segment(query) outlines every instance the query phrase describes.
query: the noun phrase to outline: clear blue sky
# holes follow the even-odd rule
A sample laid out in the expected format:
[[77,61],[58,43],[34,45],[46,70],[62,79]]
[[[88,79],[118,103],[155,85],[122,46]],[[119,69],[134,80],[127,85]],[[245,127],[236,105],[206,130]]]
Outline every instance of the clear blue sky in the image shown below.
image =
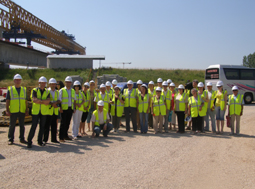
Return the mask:
[[[106,60],[101,62],[103,66],[122,67],[122,65],[112,65],[103,63],[128,62],[133,63],[125,68],[159,68],[166,69],[177,68],[204,69],[212,64],[232,64],[241,65],[243,56],[255,52],[255,1],[253,0],[177,0],[173,1],[169,0],[72,0],[15,0],[15,2],[59,31],[64,30],[69,33],[74,34],[78,43],[87,47],[87,55],[106,55]],[[94,61],[94,67],[98,67],[98,61]]]

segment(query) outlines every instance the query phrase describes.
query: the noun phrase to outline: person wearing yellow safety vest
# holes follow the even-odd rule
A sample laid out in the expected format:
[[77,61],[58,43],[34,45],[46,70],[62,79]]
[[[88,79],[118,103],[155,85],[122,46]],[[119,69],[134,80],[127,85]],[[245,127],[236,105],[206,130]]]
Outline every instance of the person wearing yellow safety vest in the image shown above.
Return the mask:
[[92,131],[93,131],[92,135],[93,139],[96,133],[96,137],[98,137],[102,129],[103,131],[103,136],[106,137],[107,137],[109,132],[113,129],[113,125],[109,123],[110,119],[108,112],[105,108],[104,110],[104,102],[101,100],[100,99],[97,103],[97,110],[94,111],[92,115],[91,122],[92,120]]
[[80,134],[79,136],[79,132],[80,122],[82,117],[83,111],[83,107],[84,101],[85,103],[84,97],[81,90],[81,83],[77,80],[76,80],[73,85],[73,89],[75,90],[76,101],[75,99],[75,112],[73,113],[72,122],[72,134],[73,140],[76,140],[82,136]]
[[204,105],[202,111],[202,120],[203,118],[202,125],[202,130],[203,134],[205,132],[204,129],[204,125],[205,117],[207,112],[207,108],[209,100],[208,98],[208,94],[206,90],[204,90],[204,84],[201,82],[199,82],[197,86],[198,88],[198,94],[204,101]]
[[33,100],[32,109],[32,124],[28,137],[28,146],[26,147],[31,148],[32,146],[32,140],[35,134],[36,129],[38,124],[39,121],[40,123],[38,137],[37,142],[38,140],[38,145],[43,146],[45,146],[45,142],[43,142],[43,138],[46,121],[49,109],[48,106],[50,102],[50,93],[48,89],[46,89],[47,79],[43,76],[39,78],[39,87],[32,90],[32,102]]
[[[154,82],[152,81],[151,80],[148,84],[148,92],[151,98],[151,100],[155,95],[156,97],[156,90],[154,88]],[[148,124],[150,128],[153,128],[153,117],[151,113],[151,109],[150,107],[148,118]],[[151,101],[152,104],[152,99]],[[151,103],[150,106],[151,108]]]
[[[138,96],[141,92],[141,87],[143,83],[142,80],[138,80],[136,84],[137,84],[137,87],[136,90]],[[140,121],[140,115],[138,110],[136,115],[137,117],[137,129],[139,130],[141,128]]]
[[[226,89],[224,92],[223,87],[223,83],[222,81],[218,81],[216,85],[216,86],[218,89],[215,96],[216,100],[215,107],[216,114],[217,128],[218,131],[215,133],[220,134],[224,133],[223,132],[224,124],[224,117],[226,109],[227,101],[227,93]],[[221,131],[220,128],[220,122],[221,124]]]
[[92,79],[89,83],[90,87],[88,92],[90,93],[90,104],[91,102],[88,114],[87,119],[88,128],[87,131],[90,131],[90,125],[91,117],[93,113],[96,108],[96,106],[94,106],[94,99],[97,95],[97,93],[95,89],[95,83]]
[[162,78],[158,78],[157,81],[158,87],[162,88],[162,82],[163,82]]
[[168,121],[170,122],[170,126],[169,129],[172,130],[172,124],[173,126],[173,130],[177,129],[176,128],[176,116],[177,116],[175,112],[174,111],[174,97],[176,93],[176,91],[175,84],[172,82],[171,82],[169,87],[172,94],[171,107],[171,109],[172,113],[169,113]]
[[203,114],[202,109],[203,109],[204,103],[203,99],[198,95],[196,87],[191,90],[192,95],[193,96],[189,97],[188,116],[192,116],[192,133],[195,134],[200,133],[202,129],[202,123],[203,119],[202,118]]
[[112,122],[114,128],[114,132],[118,132],[119,127],[121,119],[124,109],[124,99],[122,94],[120,94],[120,90],[122,90],[117,86],[115,86],[114,91],[115,91],[112,98],[110,102],[111,106],[111,110]]
[[118,83],[116,79],[113,79],[112,82],[112,90],[114,90],[115,86],[117,86]]
[[83,111],[81,120],[79,129],[80,135],[84,136],[88,134],[85,131],[85,122],[87,119],[89,110],[91,105],[90,100],[91,102],[90,93],[88,90],[90,86],[88,82],[85,82],[83,88],[82,94],[84,99],[84,104],[82,106],[82,111]]
[[[137,110],[137,104],[138,96],[137,92],[135,88],[133,88],[133,84],[132,80],[129,80],[127,83],[127,89],[124,89],[123,94],[125,101],[124,110],[126,121],[126,132],[130,132],[130,116],[132,120],[132,123],[134,132],[137,132],[137,116],[136,118]],[[131,116],[130,115],[131,113]]]
[[238,94],[238,90],[239,90],[237,86],[233,86],[232,88],[233,94],[228,96],[228,116],[232,117],[231,118],[231,132],[232,136],[234,133],[235,123],[236,121],[236,134],[239,135],[240,133],[240,119],[243,114],[243,107],[244,103],[243,96],[244,95]]
[[75,113],[75,102],[76,98],[75,91],[73,88],[71,88],[73,82],[71,77],[69,76],[68,75],[65,79],[65,87],[60,90],[59,92],[59,96],[61,103],[60,111],[61,115],[61,120],[59,136],[60,142],[65,142],[65,140],[72,140],[72,138],[68,136],[68,132],[69,128],[73,113]]
[[105,85],[106,87],[106,91],[105,91],[108,95],[110,98],[111,99],[113,97],[114,91],[111,87],[111,84],[108,80]]
[[175,94],[174,99],[174,111],[177,115],[178,125],[178,129],[177,133],[185,133],[185,122],[184,124],[185,114],[189,113],[188,112],[188,97],[185,92],[184,94],[185,87],[182,84],[178,86],[178,93]]
[[50,102],[48,106],[48,113],[46,121],[44,133],[43,140],[44,143],[47,143],[49,136],[49,132],[51,129],[51,142],[55,143],[59,143],[59,141],[57,141],[57,136],[56,138],[57,132],[57,120],[59,113],[59,106],[61,102],[60,103],[59,96],[59,92],[56,88],[57,81],[53,78],[52,77],[49,81],[49,84],[50,88],[48,89],[50,93]]
[[159,87],[157,87],[156,90],[156,96],[152,98],[152,102],[151,113],[153,116],[153,122],[154,132],[156,135],[159,131],[160,133],[162,132],[163,122],[164,117],[166,114],[166,100],[162,94],[162,89]]
[[166,115],[164,117],[164,124],[163,122],[165,132],[168,133],[168,120],[169,114],[171,110],[172,93],[171,90],[168,89],[168,85],[167,81],[164,81],[162,84],[163,87],[162,94],[164,97],[166,101]]
[[138,94],[138,99],[137,103],[139,115],[140,116],[141,134],[146,134],[148,130],[148,115],[150,111],[151,99],[150,94],[148,92],[147,86],[146,84],[142,84],[141,89],[141,93]]
[[209,82],[207,84],[207,91],[206,89],[208,96],[208,98],[209,102],[208,100],[207,113],[205,119],[206,122],[205,131],[209,131],[209,118],[210,116],[212,127],[212,132],[215,133],[216,133],[215,116],[216,115],[215,112],[215,101],[216,91],[212,90],[212,84],[213,83]]
[[94,104],[95,108],[97,106],[97,102],[100,100],[102,100],[104,103],[104,109],[106,109],[109,114],[110,110],[110,107],[109,109],[110,103],[110,97],[108,93],[106,93],[106,88],[105,84],[101,84],[100,87],[100,92],[98,93],[97,94],[95,98],[94,99]]
[[12,145],[14,140],[14,136],[16,121],[18,117],[19,119],[20,133],[19,139],[21,143],[27,144],[27,141],[25,141],[24,136],[25,129],[24,124],[25,115],[29,115],[29,111],[27,103],[27,97],[26,88],[21,86],[21,84],[22,78],[20,74],[16,74],[13,79],[14,81],[14,86],[9,86],[8,89],[6,97],[6,115],[11,117],[10,118],[10,122],[8,136],[9,141],[8,142],[9,145]]

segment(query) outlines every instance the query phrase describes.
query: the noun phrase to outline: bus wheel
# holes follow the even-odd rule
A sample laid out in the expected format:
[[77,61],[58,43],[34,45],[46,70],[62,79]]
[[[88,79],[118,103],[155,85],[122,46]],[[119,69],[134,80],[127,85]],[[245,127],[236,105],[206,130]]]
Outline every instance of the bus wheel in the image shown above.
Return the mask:
[[250,104],[251,103],[253,99],[253,95],[250,93],[245,93],[244,96],[244,100],[245,104]]

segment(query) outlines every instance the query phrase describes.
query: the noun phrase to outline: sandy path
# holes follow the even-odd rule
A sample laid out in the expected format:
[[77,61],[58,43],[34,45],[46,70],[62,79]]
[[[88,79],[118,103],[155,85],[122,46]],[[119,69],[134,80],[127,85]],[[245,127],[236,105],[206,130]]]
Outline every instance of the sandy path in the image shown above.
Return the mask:
[[[19,130],[16,126],[15,138],[16,144],[12,146],[7,146],[7,127],[0,127],[0,188],[68,188],[177,188],[254,188],[255,178],[255,124],[253,111],[255,104],[249,106],[245,106],[244,115],[241,120],[241,137],[229,136],[230,129],[226,128],[224,135],[214,135],[210,132],[199,136],[190,135],[189,133],[182,135],[171,132],[167,134],[162,134],[154,135],[151,131],[148,135],[135,134],[132,132],[127,134],[122,131],[118,134],[110,134],[108,138],[101,137],[94,139],[88,137],[84,137],[77,141],[71,141],[60,144],[49,144],[44,147],[40,147],[36,145],[36,136],[34,139],[34,145],[32,149],[27,149],[25,145],[18,143]],[[26,138],[31,125],[26,125]]]

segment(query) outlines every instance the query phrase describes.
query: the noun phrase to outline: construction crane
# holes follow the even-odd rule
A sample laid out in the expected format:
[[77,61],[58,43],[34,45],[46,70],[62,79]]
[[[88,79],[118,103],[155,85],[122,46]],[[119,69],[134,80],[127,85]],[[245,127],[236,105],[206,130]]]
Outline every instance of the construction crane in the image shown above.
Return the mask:
[[[127,64],[131,64],[131,62],[118,62],[114,63],[102,63],[105,64],[123,64],[123,68],[124,70],[124,65]],[[101,59],[99,63],[99,68],[101,68]]]
[[56,51],[52,53],[61,54],[79,54],[86,55],[86,49],[74,41],[76,38],[72,35],[66,34],[65,31],[60,32],[54,28],[32,14],[24,9],[20,6],[10,0],[0,0],[0,3],[9,9],[9,12],[6,11],[0,8],[0,27],[4,29],[3,36],[6,40],[10,40],[10,38],[14,38],[16,43],[16,38],[23,38],[27,39],[27,45],[31,47],[31,41],[38,43],[56,50]]

